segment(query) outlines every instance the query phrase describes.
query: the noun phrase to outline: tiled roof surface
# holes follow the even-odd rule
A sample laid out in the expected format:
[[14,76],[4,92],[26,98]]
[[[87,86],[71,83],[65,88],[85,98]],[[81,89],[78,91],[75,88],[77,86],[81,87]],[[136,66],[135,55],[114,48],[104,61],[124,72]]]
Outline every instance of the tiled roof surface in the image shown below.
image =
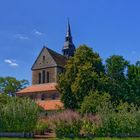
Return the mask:
[[56,91],[56,85],[58,84],[54,83],[46,83],[48,84],[43,84],[33,85],[21,90],[17,92],[17,94],[28,93],[32,93],[35,92],[33,93],[38,92],[52,91]]
[[58,110],[63,109],[63,103],[59,100],[48,100],[44,101],[37,101],[36,103],[45,110]]
[[49,52],[55,61],[58,66],[64,67],[65,66],[67,61],[66,57],[65,57],[62,55],[48,48],[46,48]]

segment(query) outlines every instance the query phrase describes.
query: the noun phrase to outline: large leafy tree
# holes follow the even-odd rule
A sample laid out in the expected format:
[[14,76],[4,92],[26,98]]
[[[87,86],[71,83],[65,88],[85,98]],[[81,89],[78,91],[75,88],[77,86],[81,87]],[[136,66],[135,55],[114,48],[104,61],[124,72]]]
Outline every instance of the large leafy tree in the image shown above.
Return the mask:
[[129,64],[130,63],[121,56],[117,55],[114,55],[110,57],[106,60],[106,74],[108,78],[108,85],[107,89],[110,94],[112,98],[112,101],[118,103],[120,100],[125,101],[127,97],[126,98],[127,90],[126,74]]
[[27,80],[17,80],[16,78],[12,77],[0,77],[0,93],[10,94],[14,95],[15,93],[16,92],[21,89],[25,88],[29,83]]
[[68,61],[65,69],[66,69],[64,73],[60,75],[58,82],[58,90],[59,90],[61,94],[61,98],[64,103],[65,107],[68,108],[73,109],[78,108],[80,107],[82,102],[83,102],[84,97],[88,95],[91,90],[96,90],[98,87],[100,79],[104,73],[104,67],[102,63],[102,61],[98,53],[91,51],[93,50],[85,45],[81,45],[76,51],[74,57],[70,58]]

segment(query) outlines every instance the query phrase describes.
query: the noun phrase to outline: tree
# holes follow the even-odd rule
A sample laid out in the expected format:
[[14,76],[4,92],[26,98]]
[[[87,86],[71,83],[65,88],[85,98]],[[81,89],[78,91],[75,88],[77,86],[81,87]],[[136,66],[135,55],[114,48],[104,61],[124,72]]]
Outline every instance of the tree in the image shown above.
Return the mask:
[[110,94],[112,98],[112,101],[118,103],[120,102],[120,100],[126,101],[127,87],[126,89],[127,85],[126,74],[128,68],[129,62],[125,60],[122,56],[116,55],[114,55],[112,56],[106,60],[106,74],[109,80],[108,81],[108,91]]
[[64,103],[64,106],[71,109],[80,108],[81,104],[83,101],[84,97],[88,95],[91,90],[96,90],[98,87],[99,80],[103,74],[104,72],[104,67],[102,63],[102,61],[98,53],[93,52],[91,48],[90,48],[85,45],[81,45],[76,51],[74,57],[73,57],[69,59],[65,68],[65,72],[64,73],[60,75],[58,82],[58,89],[61,94],[61,98]]
[[129,103],[133,103],[139,106],[140,106],[140,64],[138,60],[134,66],[134,64],[129,66],[128,69],[127,77],[128,79],[127,78],[128,82],[128,94],[127,99]]
[[15,93],[16,92],[21,89],[25,88],[29,83],[27,80],[17,80],[16,78],[12,77],[0,77],[0,91],[1,93],[10,94],[14,95]]
[[121,56],[117,55],[113,55],[107,59],[106,62],[106,70],[107,74],[110,78],[110,79],[118,81],[120,81],[124,79],[125,79],[125,72],[129,64],[130,63]]

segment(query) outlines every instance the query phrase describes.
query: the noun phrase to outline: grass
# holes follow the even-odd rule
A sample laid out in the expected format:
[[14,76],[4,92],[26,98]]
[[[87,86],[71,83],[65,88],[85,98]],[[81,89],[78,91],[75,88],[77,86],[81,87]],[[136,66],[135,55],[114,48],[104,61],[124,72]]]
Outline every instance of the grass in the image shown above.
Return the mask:
[[[92,140],[140,140],[140,138],[93,138]],[[24,138],[0,138],[0,140],[33,140],[33,139],[24,139]],[[47,139],[47,140],[71,140],[71,139],[68,139],[68,138],[65,139],[65,138],[63,139],[54,138],[54,139]],[[85,139],[79,139],[79,138],[76,138],[72,140],[85,140]],[[45,139],[36,139],[36,140],[45,140]],[[90,140],[91,140],[91,139]]]

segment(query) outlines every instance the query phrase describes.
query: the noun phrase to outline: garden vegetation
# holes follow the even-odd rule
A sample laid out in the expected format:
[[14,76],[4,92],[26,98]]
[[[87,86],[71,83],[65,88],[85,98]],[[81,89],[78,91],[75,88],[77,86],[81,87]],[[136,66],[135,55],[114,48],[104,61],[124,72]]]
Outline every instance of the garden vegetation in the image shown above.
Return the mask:
[[22,99],[17,97],[12,97],[5,95],[1,94],[0,97],[0,132],[33,132],[36,127],[37,121],[38,123],[39,110],[38,106],[35,103],[35,102],[27,98]]
[[[136,64],[131,64],[121,56],[117,55],[113,55],[108,58],[107,59],[104,64],[103,64],[99,54],[95,52],[90,48],[85,45],[81,45],[76,51],[74,57],[70,58],[67,63],[65,72],[59,76],[58,85],[58,89],[61,94],[61,99],[64,104],[65,108],[73,111],[61,113],[51,118],[55,118],[52,122],[55,127],[53,127],[58,137],[74,137],[80,135],[91,137],[92,136],[138,136],[140,133],[140,96],[140,64],[139,60]],[[61,115],[66,117],[60,118]],[[77,115],[73,114],[77,113]]]
[[[112,136],[126,137],[131,136],[140,136],[140,64],[139,60],[136,64],[131,64],[121,56],[117,55],[112,55],[103,63],[98,53],[94,52],[92,49],[85,45],[81,45],[76,51],[74,56],[69,59],[65,68],[65,72],[59,75],[58,80],[58,89],[61,95],[61,99],[64,104],[65,110],[49,115],[46,121],[38,120],[39,113],[37,105],[29,99],[21,99],[17,97],[11,97],[4,95],[0,95],[0,132],[38,132],[42,134],[45,129],[49,127],[54,130],[57,137],[61,138],[68,137],[72,138],[77,137]],[[5,86],[5,84],[0,84],[1,90],[4,91],[9,92],[9,86]],[[17,87],[16,90],[11,89],[13,92],[17,90]]]

